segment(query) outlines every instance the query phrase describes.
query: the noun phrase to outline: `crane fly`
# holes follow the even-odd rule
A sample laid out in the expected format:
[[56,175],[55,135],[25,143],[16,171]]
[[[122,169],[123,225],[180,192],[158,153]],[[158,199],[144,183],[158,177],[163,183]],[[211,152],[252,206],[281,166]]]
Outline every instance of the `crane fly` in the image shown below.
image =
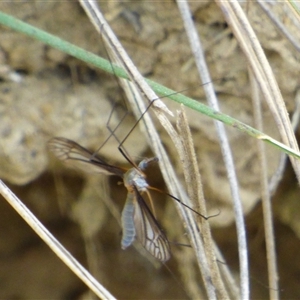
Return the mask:
[[151,200],[150,195],[148,190],[149,186],[146,180],[145,174],[143,172],[150,163],[157,161],[155,157],[142,160],[137,167],[134,167],[127,170],[107,163],[100,157],[73,141],[62,137],[54,137],[48,143],[48,148],[56,157],[68,165],[80,169],[84,171],[109,175],[116,175],[121,177],[128,192],[125,204],[122,213],[122,239],[121,243],[122,249],[126,249],[137,239],[149,253],[159,260],[163,262],[167,261],[170,257],[170,246],[166,236],[157,221],[152,212],[143,198],[142,194],[146,193]]

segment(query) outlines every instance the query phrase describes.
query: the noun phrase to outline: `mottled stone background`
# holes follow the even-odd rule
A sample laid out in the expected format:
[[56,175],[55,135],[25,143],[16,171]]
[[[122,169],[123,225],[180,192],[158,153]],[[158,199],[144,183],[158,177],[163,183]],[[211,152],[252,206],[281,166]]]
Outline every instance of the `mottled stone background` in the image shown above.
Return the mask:
[[[123,97],[115,78],[28,37],[0,26],[0,114],[0,176],[74,256],[86,265],[90,265],[93,272],[116,297],[126,299],[171,299],[188,297],[180,277],[182,273],[176,259],[183,250],[178,246],[172,246],[174,257],[168,264],[177,280],[162,266],[150,262],[132,247],[124,252],[120,247],[121,229],[115,216],[121,211],[126,194],[118,179],[111,178],[108,183],[96,176],[88,176],[66,168],[51,156],[46,148],[46,141],[55,135],[70,138],[91,149],[97,149],[108,135],[106,124],[114,102],[122,103]],[[186,94],[206,104],[178,9],[173,1],[155,1],[111,2],[99,3],[108,20],[136,65],[145,76],[178,91],[186,90]],[[86,292],[85,287],[56,257],[8,205],[3,199],[0,203],[0,299],[77,299]],[[217,6],[213,2],[191,2],[194,19],[206,51],[206,56],[222,111],[247,124],[253,125],[252,105],[246,60]],[[236,242],[230,191],[213,122],[203,115],[187,109],[188,116],[193,135],[208,206],[220,210],[220,216],[209,220],[214,227],[214,235],[232,270],[238,270]],[[267,298],[268,290],[264,236],[260,198],[259,168],[256,141],[232,128],[227,128],[240,184],[240,192],[247,220],[248,238],[250,255],[252,299]],[[1,10],[99,55],[106,56],[103,43],[78,3],[72,1],[56,2],[29,2],[0,3]],[[283,180],[274,196],[275,227],[281,292],[282,299],[299,298],[299,274],[300,270],[299,249],[299,190],[291,168],[288,163]],[[293,113],[299,85],[299,54],[287,39],[283,36],[255,2],[249,2],[244,7],[270,62],[289,111]],[[159,219],[171,240],[186,243],[186,238],[170,199],[166,200],[156,194]],[[134,161],[152,155],[141,133],[136,128],[124,144]],[[112,139],[101,150],[101,155],[111,162],[126,166],[126,162],[117,149],[118,143]],[[298,41],[299,31],[288,17],[283,3],[269,7],[284,23]],[[268,172],[270,179],[278,167],[280,152],[267,145]],[[273,119],[266,105],[263,109],[265,132],[275,138],[280,138]],[[173,146],[164,132],[157,128],[180,177],[182,173]],[[152,168],[148,180],[155,186],[165,189],[158,168]],[[117,134],[121,140],[134,124],[134,120],[129,114]],[[113,115],[112,128],[116,124],[126,109],[118,108]],[[170,109],[176,112],[178,104],[165,100]]]

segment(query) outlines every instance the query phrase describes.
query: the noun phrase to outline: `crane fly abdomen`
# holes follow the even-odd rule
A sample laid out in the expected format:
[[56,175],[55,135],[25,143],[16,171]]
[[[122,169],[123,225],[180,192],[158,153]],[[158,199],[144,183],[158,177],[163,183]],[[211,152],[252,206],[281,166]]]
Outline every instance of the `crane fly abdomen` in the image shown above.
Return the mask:
[[122,249],[126,249],[128,247],[132,244],[135,238],[136,234],[134,219],[134,210],[135,208],[133,200],[134,199],[133,195],[134,194],[128,193],[127,197],[122,213],[121,222],[122,220],[122,228],[123,232],[121,244]]

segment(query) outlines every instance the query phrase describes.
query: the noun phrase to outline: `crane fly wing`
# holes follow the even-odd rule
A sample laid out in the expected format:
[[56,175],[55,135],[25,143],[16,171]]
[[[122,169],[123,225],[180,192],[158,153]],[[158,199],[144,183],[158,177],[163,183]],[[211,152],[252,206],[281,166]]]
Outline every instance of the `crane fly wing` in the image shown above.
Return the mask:
[[106,174],[107,175],[117,175],[123,177],[125,170],[121,168],[107,164],[104,160],[90,151],[71,140],[64,138],[60,137],[56,137],[48,141],[48,149],[59,159],[68,165],[79,169],[85,172]]
[[163,262],[167,261],[170,257],[170,246],[168,241],[163,231],[147,205],[136,187],[134,185],[134,191],[136,199],[135,204],[134,216],[134,220],[136,235],[137,239],[141,242],[145,249],[158,259]]

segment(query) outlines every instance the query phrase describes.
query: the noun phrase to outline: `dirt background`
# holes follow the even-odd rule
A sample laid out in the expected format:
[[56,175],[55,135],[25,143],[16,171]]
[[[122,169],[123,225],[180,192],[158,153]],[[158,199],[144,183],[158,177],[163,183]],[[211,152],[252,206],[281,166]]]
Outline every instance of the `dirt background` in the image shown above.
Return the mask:
[[[116,297],[127,299],[163,299],[190,298],[183,284],[176,258],[180,253],[180,247],[173,246],[174,257],[168,264],[175,277],[163,266],[140,254],[132,247],[124,252],[120,247],[121,230],[117,220],[126,196],[124,189],[114,177],[107,184],[102,178],[81,174],[66,168],[48,153],[46,143],[52,136],[63,136],[74,140],[88,148],[97,149],[108,135],[106,124],[114,102],[122,102],[122,93],[113,77],[28,37],[1,26],[0,35],[0,95],[0,176],[73,255],[91,270]],[[100,6],[133,60],[145,76],[178,91],[186,90],[186,94],[206,103],[176,4],[171,1],[156,2],[139,1],[135,2],[101,2]],[[0,201],[0,299],[75,299],[92,296],[86,293],[86,288],[52,253],[5,201]],[[191,9],[202,40],[222,111],[248,124],[253,125],[252,107],[247,65],[240,49],[217,6],[212,3],[193,2]],[[215,131],[212,120],[191,111],[187,111],[194,139],[207,200],[212,209],[217,207],[222,215],[211,220],[216,240],[233,270],[238,270],[236,239],[230,193]],[[246,214],[250,257],[252,299],[266,298],[268,293],[265,248],[260,199],[259,168],[256,145],[252,138],[228,128],[228,133],[236,165],[244,209]],[[300,299],[299,284],[300,261],[298,257],[299,243],[299,190],[291,168],[288,163],[283,179],[274,196],[274,214],[281,294],[282,299]],[[107,56],[101,40],[78,3],[72,1],[56,2],[0,3],[1,10],[101,56]],[[289,112],[293,113],[299,85],[299,54],[264,13],[256,3],[249,3],[244,6],[270,62],[279,84]],[[185,240],[183,228],[175,225],[177,215],[170,200],[164,201],[158,194],[159,219],[171,240]],[[125,147],[134,159],[152,155],[138,128],[125,143]],[[126,163],[118,151],[116,141],[112,141],[101,148],[101,153],[108,161],[122,165]],[[283,4],[270,6],[299,41],[299,34],[286,14]],[[275,138],[279,136],[270,112],[264,105],[264,131]],[[271,177],[278,168],[280,153],[268,146],[268,172]],[[164,132],[160,132],[167,150],[181,177],[181,171],[173,146]],[[154,168],[148,178],[152,185],[165,189],[158,169]],[[135,123],[130,114],[117,133],[121,140]],[[114,112],[111,127],[115,126],[124,112],[122,108]],[[179,105],[166,101],[167,105],[175,112]]]

